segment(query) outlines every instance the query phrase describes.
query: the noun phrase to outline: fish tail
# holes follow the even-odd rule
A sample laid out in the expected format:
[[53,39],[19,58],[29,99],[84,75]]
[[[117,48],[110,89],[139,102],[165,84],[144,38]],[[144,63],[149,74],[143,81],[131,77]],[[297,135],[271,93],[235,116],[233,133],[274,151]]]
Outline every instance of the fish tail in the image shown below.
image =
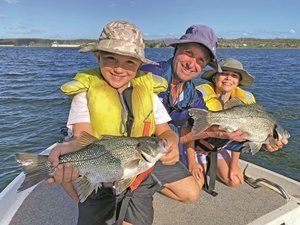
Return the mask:
[[29,153],[17,153],[15,157],[17,162],[21,165],[23,170],[25,174],[25,179],[17,191],[19,192],[24,190],[48,178],[52,176],[51,175],[53,170],[50,163],[48,160],[48,156]]
[[195,135],[201,132],[202,132],[207,129],[210,125],[208,122],[208,114],[209,112],[207,110],[195,108],[193,108],[189,109],[189,111],[190,116],[194,119],[194,122],[192,130],[193,135]]

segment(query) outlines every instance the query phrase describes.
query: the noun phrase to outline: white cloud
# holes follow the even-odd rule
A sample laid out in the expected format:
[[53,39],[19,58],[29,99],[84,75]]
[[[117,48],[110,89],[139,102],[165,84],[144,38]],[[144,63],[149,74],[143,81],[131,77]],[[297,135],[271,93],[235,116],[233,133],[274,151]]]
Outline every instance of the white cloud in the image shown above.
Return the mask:
[[1,14],[0,12],[0,19],[3,18],[8,18],[8,16],[4,14]]
[[3,0],[9,4],[15,4],[20,2],[17,0]]
[[44,31],[40,29],[34,28],[26,30],[16,30],[9,32],[12,34],[24,35],[35,34],[40,34],[44,33]]
[[16,26],[8,27],[4,28],[7,30],[7,33],[10,37],[11,35],[15,36],[22,37],[26,36],[27,37],[31,35],[37,35],[44,34],[45,32],[45,30],[41,29],[36,27],[31,24],[23,23],[21,23]]
[[293,29],[290,29],[289,32],[291,34],[295,34],[297,32]]

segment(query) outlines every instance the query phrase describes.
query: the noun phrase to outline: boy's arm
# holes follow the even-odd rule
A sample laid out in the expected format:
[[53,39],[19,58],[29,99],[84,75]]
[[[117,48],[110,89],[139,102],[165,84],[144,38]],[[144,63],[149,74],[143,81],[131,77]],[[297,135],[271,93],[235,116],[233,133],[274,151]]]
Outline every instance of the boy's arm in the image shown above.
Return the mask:
[[167,123],[162,123],[164,124],[156,124],[156,133],[155,131],[156,136],[160,139],[164,139],[167,141],[168,145],[168,153],[160,159],[163,164],[166,165],[172,165],[179,161],[179,146],[178,148],[179,139],[175,132],[172,130],[171,129]]

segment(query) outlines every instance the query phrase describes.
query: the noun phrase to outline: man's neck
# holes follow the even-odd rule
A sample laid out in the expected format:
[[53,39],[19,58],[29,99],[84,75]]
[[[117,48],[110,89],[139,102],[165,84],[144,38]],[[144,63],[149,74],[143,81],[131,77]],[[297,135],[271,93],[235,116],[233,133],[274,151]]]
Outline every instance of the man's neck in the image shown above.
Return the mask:
[[175,85],[182,84],[186,82],[182,80],[175,76],[173,76],[172,79],[172,84]]

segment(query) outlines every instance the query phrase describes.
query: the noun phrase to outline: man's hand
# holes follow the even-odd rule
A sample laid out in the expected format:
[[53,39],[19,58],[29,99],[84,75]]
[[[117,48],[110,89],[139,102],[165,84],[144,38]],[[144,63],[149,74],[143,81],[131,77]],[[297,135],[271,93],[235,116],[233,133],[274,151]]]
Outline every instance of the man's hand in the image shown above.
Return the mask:
[[191,173],[195,179],[200,180],[204,179],[203,173],[203,169],[201,165],[199,163],[195,162],[196,163],[189,163],[188,168]]
[[228,132],[223,131],[219,129],[219,126],[213,125],[204,131],[197,134],[193,135],[191,131],[184,134],[182,134],[181,141],[181,143],[186,143],[195,140],[209,138],[209,137],[213,138],[228,139],[239,142],[242,142],[247,140],[247,135],[238,130],[230,133]]

